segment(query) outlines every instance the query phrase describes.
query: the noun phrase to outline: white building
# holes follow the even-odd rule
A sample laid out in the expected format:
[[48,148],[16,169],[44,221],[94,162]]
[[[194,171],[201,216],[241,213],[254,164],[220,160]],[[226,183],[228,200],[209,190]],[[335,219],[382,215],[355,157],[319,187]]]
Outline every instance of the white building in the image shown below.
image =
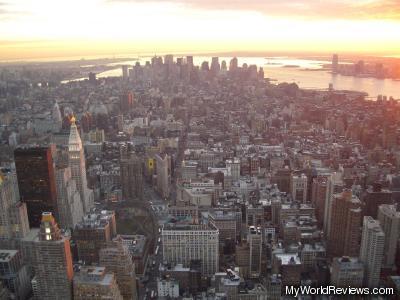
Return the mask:
[[365,271],[365,275],[364,280],[365,286],[372,288],[374,287],[378,287],[380,282],[380,275],[384,252],[385,235],[380,226],[379,221],[375,220],[370,216],[365,216],[363,222],[362,239],[361,243],[360,256],[360,260],[364,263]]
[[169,278],[163,279],[157,278],[157,285],[158,297],[160,298],[165,297],[174,298],[178,298],[179,296],[179,282],[173,279]]
[[201,271],[203,275],[211,276],[218,270],[219,262],[219,231],[213,224],[203,224],[197,225],[177,223],[169,223],[164,226],[161,234],[162,238],[163,256],[163,260],[174,265],[179,264],[183,264],[184,268],[190,266],[191,260],[201,259]]
[[231,160],[226,160],[226,167],[230,169],[232,177],[232,180],[237,181],[240,177],[240,159],[236,158],[235,158]]
[[398,211],[395,205],[389,205],[386,204],[379,206],[378,215],[378,219],[385,235],[384,258],[383,266],[389,267],[393,267],[395,263],[395,259],[400,231],[400,211]]
[[62,228],[75,228],[75,225],[81,221],[84,215],[82,202],[81,200],[79,191],[77,189],[76,182],[72,178],[71,170],[70,166],[65,168],[60,168],[56,170],[56,180],[57,202],[57,207],[59,219],[59,223]]
[[85,162],[84,150],[82,146],[82,142],[75,122],[74,116],[71,121],[72,122],[70,132],[68,150],[69,148],[69,165],[71,169],[72,179],[76,181],[77,188],[80,194],[83,207],[85,213],[89,212],[94,205],[94,198],[93,191],[87,187],[86,169]]

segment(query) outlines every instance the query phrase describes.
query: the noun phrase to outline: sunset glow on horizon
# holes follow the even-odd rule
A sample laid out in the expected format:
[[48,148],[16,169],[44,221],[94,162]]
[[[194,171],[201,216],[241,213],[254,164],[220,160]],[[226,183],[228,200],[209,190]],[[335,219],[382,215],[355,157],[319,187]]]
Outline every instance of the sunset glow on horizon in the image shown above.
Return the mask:
[[104,55],[130,53],[193,52],[214,52],[233,51],[276,52],[345,53],[350,52],[363,54],[400,55],[400,6],[398,0],[366,0],[360,1],[340,0],[318,1],[314,0],[250,1],[204,0],[157,0],[153,1],[137,0],[56,0],[30,1],[24,0],[0,1],[0,60],[24,59],[54,57]]

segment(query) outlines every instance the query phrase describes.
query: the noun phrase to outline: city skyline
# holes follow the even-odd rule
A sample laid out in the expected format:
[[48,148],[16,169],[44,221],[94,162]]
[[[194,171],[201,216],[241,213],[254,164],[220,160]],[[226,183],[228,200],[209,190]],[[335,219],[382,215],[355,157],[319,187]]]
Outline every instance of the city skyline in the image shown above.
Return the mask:
[[397,38],[400,27],[398,1],[387,0],[373,0],[363,1],[333,0],[322,2],[312,0],[271,2],[273,1],[236,1],[232,3],[225,0],[209,1],[156,0],[152,1],[134,0],[88,0],[83,3],[76,0],[68,1],[42,1],[35,3],[23,0],[12,1],[7,0],[0,2],[0,60],[26,59],[101,55],[118,55],[126,53],[201,52],[245,51],[254,52],[282,51],[288,53],[308,52],[313,53],[351,53],[400,56],[400,43]]

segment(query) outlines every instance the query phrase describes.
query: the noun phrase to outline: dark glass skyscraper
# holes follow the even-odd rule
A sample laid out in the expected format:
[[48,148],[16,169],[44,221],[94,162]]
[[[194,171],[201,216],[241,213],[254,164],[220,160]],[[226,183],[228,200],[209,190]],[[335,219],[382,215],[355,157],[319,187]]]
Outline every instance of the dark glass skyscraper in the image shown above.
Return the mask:
[[57,215],[56,204],[56,191],[54,167],[51,149],[50,147],[42,146],[27,146],[17,148],[14,152],[15,163],[19,189],[21,198],[27,205],[29,223],[31,227],[39,227],[41,222],[42,212],[51,212]]

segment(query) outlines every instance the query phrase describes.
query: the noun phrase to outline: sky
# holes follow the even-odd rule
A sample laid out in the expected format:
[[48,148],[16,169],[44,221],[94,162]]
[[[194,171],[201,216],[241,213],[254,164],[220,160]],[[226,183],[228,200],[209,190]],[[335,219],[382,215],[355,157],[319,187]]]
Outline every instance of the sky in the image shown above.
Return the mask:
[[145,0],[0,0],[0,60],[29,59],[39,58],[131,54],[136,55],[155,53],[252,52],[313,53],[347,53],[389,55],[400,55],[400,0]]

